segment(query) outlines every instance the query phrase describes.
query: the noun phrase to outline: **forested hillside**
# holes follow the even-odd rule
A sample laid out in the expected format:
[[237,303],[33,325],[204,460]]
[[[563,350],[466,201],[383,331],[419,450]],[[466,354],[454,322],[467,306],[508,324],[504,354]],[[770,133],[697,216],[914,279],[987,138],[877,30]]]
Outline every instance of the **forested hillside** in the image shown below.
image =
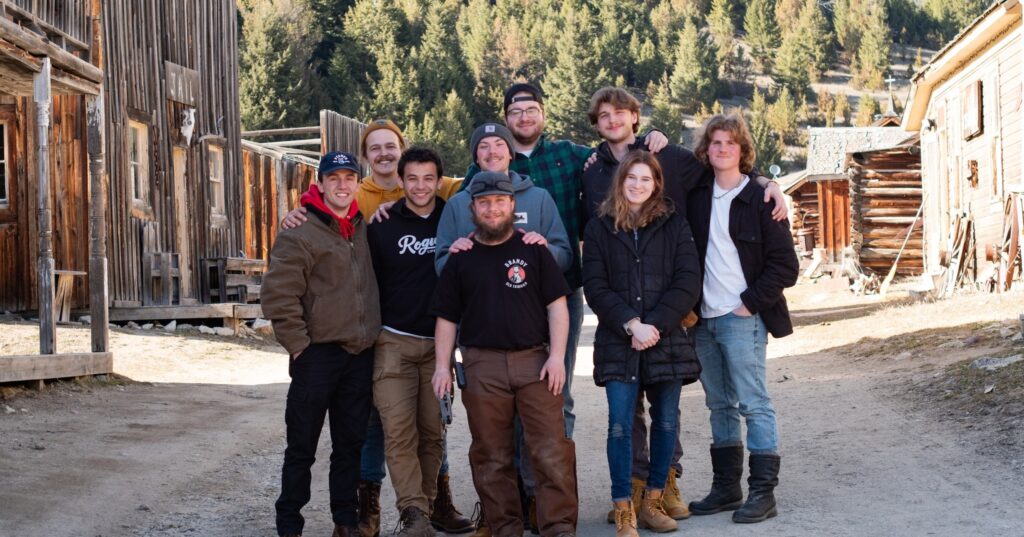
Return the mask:
[[[319,110],[329,108],[362,120],[387,116],[405,128],[408,139],[430,143],[442,152],[452,171],[462,171],[469,162],[464,142],[474,123],[500,118],[501,92],[511,81],[526,80],[539,84],[546,95],[547,129],[552,135],[591,143],[596,136],[585,115],[589,96],[603,85],[629,86],[648,106],[650,123],[680,139],[684,134],[683,116],[701,118],[728,105],[747,109],[763,165],[780,160],[787,144],[799,144],[801,127],[808,125],[867,124],[880,105],[865,92],[884,89],[888,77],[905,80],[922,61],[921,50],[935,50],[987,7],[986,0],[751,0],[239,0],[242,57],[241,90],[243,127],[257,129],[314,124]],[[839,91],[824,90],[830,72],[839,72]],[[906,67],[894,70],[895,57],[906,57]],[[851,100],[861,104],[852,111]]]

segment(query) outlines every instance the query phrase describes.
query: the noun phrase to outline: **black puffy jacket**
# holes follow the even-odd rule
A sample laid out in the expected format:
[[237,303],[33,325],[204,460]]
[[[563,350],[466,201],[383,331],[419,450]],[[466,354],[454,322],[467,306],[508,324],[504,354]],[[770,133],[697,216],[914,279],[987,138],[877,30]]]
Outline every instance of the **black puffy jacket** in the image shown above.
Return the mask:
[[[600,217],[591,220],[585,228],[582,266],[585,297],[599,320],[594,343],[594,378],[599,387],[612,380],[647,384],[675,380],[688,384],[698,379],[701,369],[695,350],[691,333],[681,327],[681,320],[697,303],[702,284],[697,249],[685,218],[674,213],[653,222],[635,234],[631,231],[615,231],[612,217]],[[656,327],[661,335],[659,343],[643,352],[632,349],[631,339],[622,325],[635,317]]]

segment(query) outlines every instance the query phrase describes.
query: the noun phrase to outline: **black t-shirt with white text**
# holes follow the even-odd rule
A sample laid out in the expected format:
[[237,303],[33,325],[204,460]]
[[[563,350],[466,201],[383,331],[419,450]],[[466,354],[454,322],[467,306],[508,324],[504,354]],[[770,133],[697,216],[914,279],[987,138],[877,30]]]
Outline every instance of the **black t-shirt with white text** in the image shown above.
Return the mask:
[[547,305],[571,292],[564,277],[546,246],[524,244],[521,233],[516,232],[508,241],[495,245],[487,245],[476,241],[470,250],[453,254],[447,262],[440,276],[434,295],[433,314],[460,325],[459,342],[460,346],[515,350],[525,349],[549,343],[547,312]]

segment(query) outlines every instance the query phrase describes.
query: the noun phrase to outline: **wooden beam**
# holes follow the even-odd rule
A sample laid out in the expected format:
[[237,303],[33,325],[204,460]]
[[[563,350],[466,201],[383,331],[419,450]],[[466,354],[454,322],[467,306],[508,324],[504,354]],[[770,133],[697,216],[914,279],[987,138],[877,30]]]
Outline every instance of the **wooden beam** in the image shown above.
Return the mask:
[[310,127],[288,128],[257,130],[243,131],[241,134],[242,137],[254,137],[277,136],[308,134],[320,134],[320,126],[312,126]]
[[89,267],[89,300],[91,320],[91,347],[94,352],[105,352],[109,350],[109,306],[107,240],[107,213],[108,183],[105,171],[104,153],[105,145],[105,120],[104,97],[101,95],[86,97],[87,119],[87,146],[89,162],[90,203],[89,208],[89,242],[90,246]]
[[27,31],[10,19],[0,17],[0,34],[13,44],[35,55],[49,57],[53,63],[73,73],[95,82],[102,83],[103,73],[101,69],[77,57],[41,36]]
[[40,354],[55,354],[56,326],[54,316],[54,263],[52,247],[52,205],[51,201],[49,167],[50,110],[52,99],[50,83],[51,63],[49,58],[43,58],[41,71],[35,75],[33,98],[35,104],[37,120],[36,149],[38,200],[38,253],[37,257],[39,321],[40,325]]
[[108,374],[113,372],[113,362],[112,353],[107,352],[99,353],[76,353],[64,354],[0,356],[0,383],[63,378],[91,375]]
[[199,319],[222,318],[234,316],[234,303],[219,303],[193,306],[150,306],[127,308],[114,308],[109,311],[110,321],[127,321],[173,319]]

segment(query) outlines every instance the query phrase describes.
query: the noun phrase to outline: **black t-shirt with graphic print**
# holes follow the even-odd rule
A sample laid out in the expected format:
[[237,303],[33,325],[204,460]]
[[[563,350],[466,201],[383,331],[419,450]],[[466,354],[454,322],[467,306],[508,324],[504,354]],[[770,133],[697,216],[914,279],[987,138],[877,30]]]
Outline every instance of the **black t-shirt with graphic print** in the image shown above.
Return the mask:
[[546,306],[561,297],[568,295],[570,290],[561,271],[546,246],[525,244],[522,239],[523,234],[516,232],[509,240],[497,245],[486,245],[476,241],[470,250],[453,254],[446,263],[435,290],[433,314],[460,325],[459,342],[460,346],[491,348],[505,350],[519,350],[549,343],[547,312]]

